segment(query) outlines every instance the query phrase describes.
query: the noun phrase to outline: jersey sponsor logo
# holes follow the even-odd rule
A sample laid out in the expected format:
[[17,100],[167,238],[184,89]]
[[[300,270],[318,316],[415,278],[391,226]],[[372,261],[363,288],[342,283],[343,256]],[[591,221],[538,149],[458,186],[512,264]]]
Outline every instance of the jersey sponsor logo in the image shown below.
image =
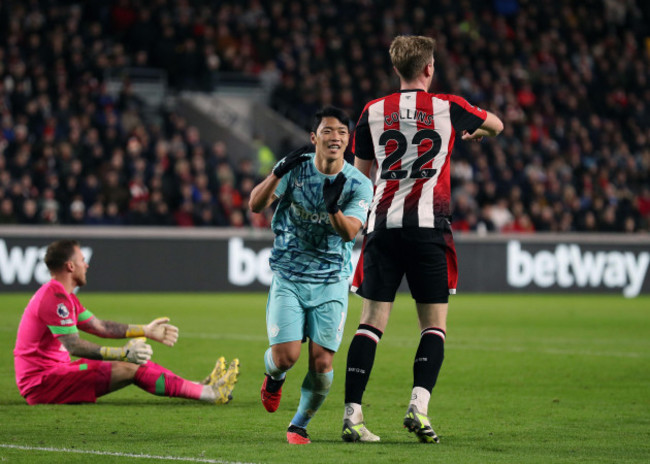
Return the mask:
[[592,287],[621,288],[625,297],[636,297],[641,290],[650,262],[650,253],[646,252],[639,253],[614,251],[582,251],[578,244],[558,244],[554,251],[544,250],[533,253],[523,250],[519,241],[510,241],[507,246],[507,281],[509,285],[519,288],[533,284],[545,288],[556,285],[563,288],[576,287]]
[[62,303],[61,303],[57,305],[56,311],[58,316],[62,318],[67,318],[70,314],[70,313],[67,307]]
[[[28,246],[26,247],[20,246],[8,247],[7,243],[4,239],[0,239],[0,281],[5,285],[28,285],[35,281],[37,284],[42,284],[50,280],[51,276],[44,262],[44,258],[47,247]],[[88,247],[82,247],[82,251],[88,264],[92,256],[92,248]]]
[[65,325],[73,324],[74,321],[73,320],[68,318],[69,319],[62,319],[60,322],[60,323],[62,326]]
[[296,203],[291,203],[291,209],[293,214],[300,218],[300,219],[314,223],[329,223],[329,216],[327,212],[311,212],[306,210]]

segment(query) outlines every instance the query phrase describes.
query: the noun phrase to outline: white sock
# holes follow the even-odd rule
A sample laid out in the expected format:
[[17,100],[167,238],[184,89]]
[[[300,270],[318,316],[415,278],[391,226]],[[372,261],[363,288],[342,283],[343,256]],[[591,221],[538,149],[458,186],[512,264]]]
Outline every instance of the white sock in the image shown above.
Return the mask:
[[343,420],[350,420],[353,424],[357,424],[363,421],[363,415],[361,405],[357,403],[345,403],[344,413]]
[[413,387],[411,399],[409,404],[415,405],[420,413],[424,415],[428,415],[428,406],[430,398],[431,393],[427,390],[421,387]]
[[206,385],[203,388],[199,398],[201,401],[214,402],[216,399],[216,395],[213,389]]

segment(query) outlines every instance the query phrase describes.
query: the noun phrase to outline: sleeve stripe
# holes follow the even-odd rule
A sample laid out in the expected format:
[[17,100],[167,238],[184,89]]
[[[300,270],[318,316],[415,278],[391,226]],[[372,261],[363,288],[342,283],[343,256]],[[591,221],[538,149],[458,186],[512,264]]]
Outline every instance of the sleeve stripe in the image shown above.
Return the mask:
[[48,326],[49,330],[55,335],[64,335],[68,334],[77,333],[78,331],[77,327],[75,326]]
[[88,310],[83,311],[78,317],[78,323],[83,323],[92,318],[93,316],[94,318],[94,314]]

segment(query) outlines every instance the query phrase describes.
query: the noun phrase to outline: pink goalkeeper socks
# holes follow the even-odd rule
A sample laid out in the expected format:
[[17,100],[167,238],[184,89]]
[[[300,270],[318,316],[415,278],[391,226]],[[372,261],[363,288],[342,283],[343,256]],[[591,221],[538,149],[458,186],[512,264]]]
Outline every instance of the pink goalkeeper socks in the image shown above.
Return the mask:
[[134,382],[137,386],[150,393],[155,395],[162,396],[177,397],[193,399],[199,399],[204,386],[184,379],[178,376],[169,370],[155,363],[149,361],[139,367],[134,377]]

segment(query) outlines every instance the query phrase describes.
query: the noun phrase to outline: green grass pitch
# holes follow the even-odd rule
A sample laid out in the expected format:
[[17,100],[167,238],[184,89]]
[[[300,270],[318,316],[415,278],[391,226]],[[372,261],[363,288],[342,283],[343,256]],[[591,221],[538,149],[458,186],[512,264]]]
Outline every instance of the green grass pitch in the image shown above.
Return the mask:
[[360,299],[352,296],[343,344],[335,360],[335,382],[328,398],[309,428],[313,444],[294,448],[286,443],[285,430],[295,411],[306,366],[306,351],[289,374],[279,411],[268,415],[259,402],[259,388],[263,378],[263,353],[267,346],[265,326],[265,294],[94,294],[81,292],[80,297],[85,306],[101,318],[143,324],[158,316],[169,316],[180,329],[180,340],[173,349],[154,343],[154,360],[188,379],[201,379],[210,371],[218,355],[241,358],[241,376],[230,405],[214,406],[193,401],[151,396],[133,386],[99,399],[94,405],[28,407],[17,392],[14,380],[12,352],[17,325],[29,294],[0,294],[0,462],[167,462],[328,463],[368,462],[373,464],[403,462],[482,463],[650,463],[650,296],[626,300],[617,295],[458,295],[451,300],[445,362],[429,408],[433,426],[442,439],[440,445],[422,445],[401,427],[412,383],[412,362],[419,336],[414,307],[409,295],[399,295],[387,330],[380,344],[373,372],[365,397],[364,411],[369,428],[383,439],[379,444],[350,444],[340,441],[345,364],[348,345],[359,321]]

